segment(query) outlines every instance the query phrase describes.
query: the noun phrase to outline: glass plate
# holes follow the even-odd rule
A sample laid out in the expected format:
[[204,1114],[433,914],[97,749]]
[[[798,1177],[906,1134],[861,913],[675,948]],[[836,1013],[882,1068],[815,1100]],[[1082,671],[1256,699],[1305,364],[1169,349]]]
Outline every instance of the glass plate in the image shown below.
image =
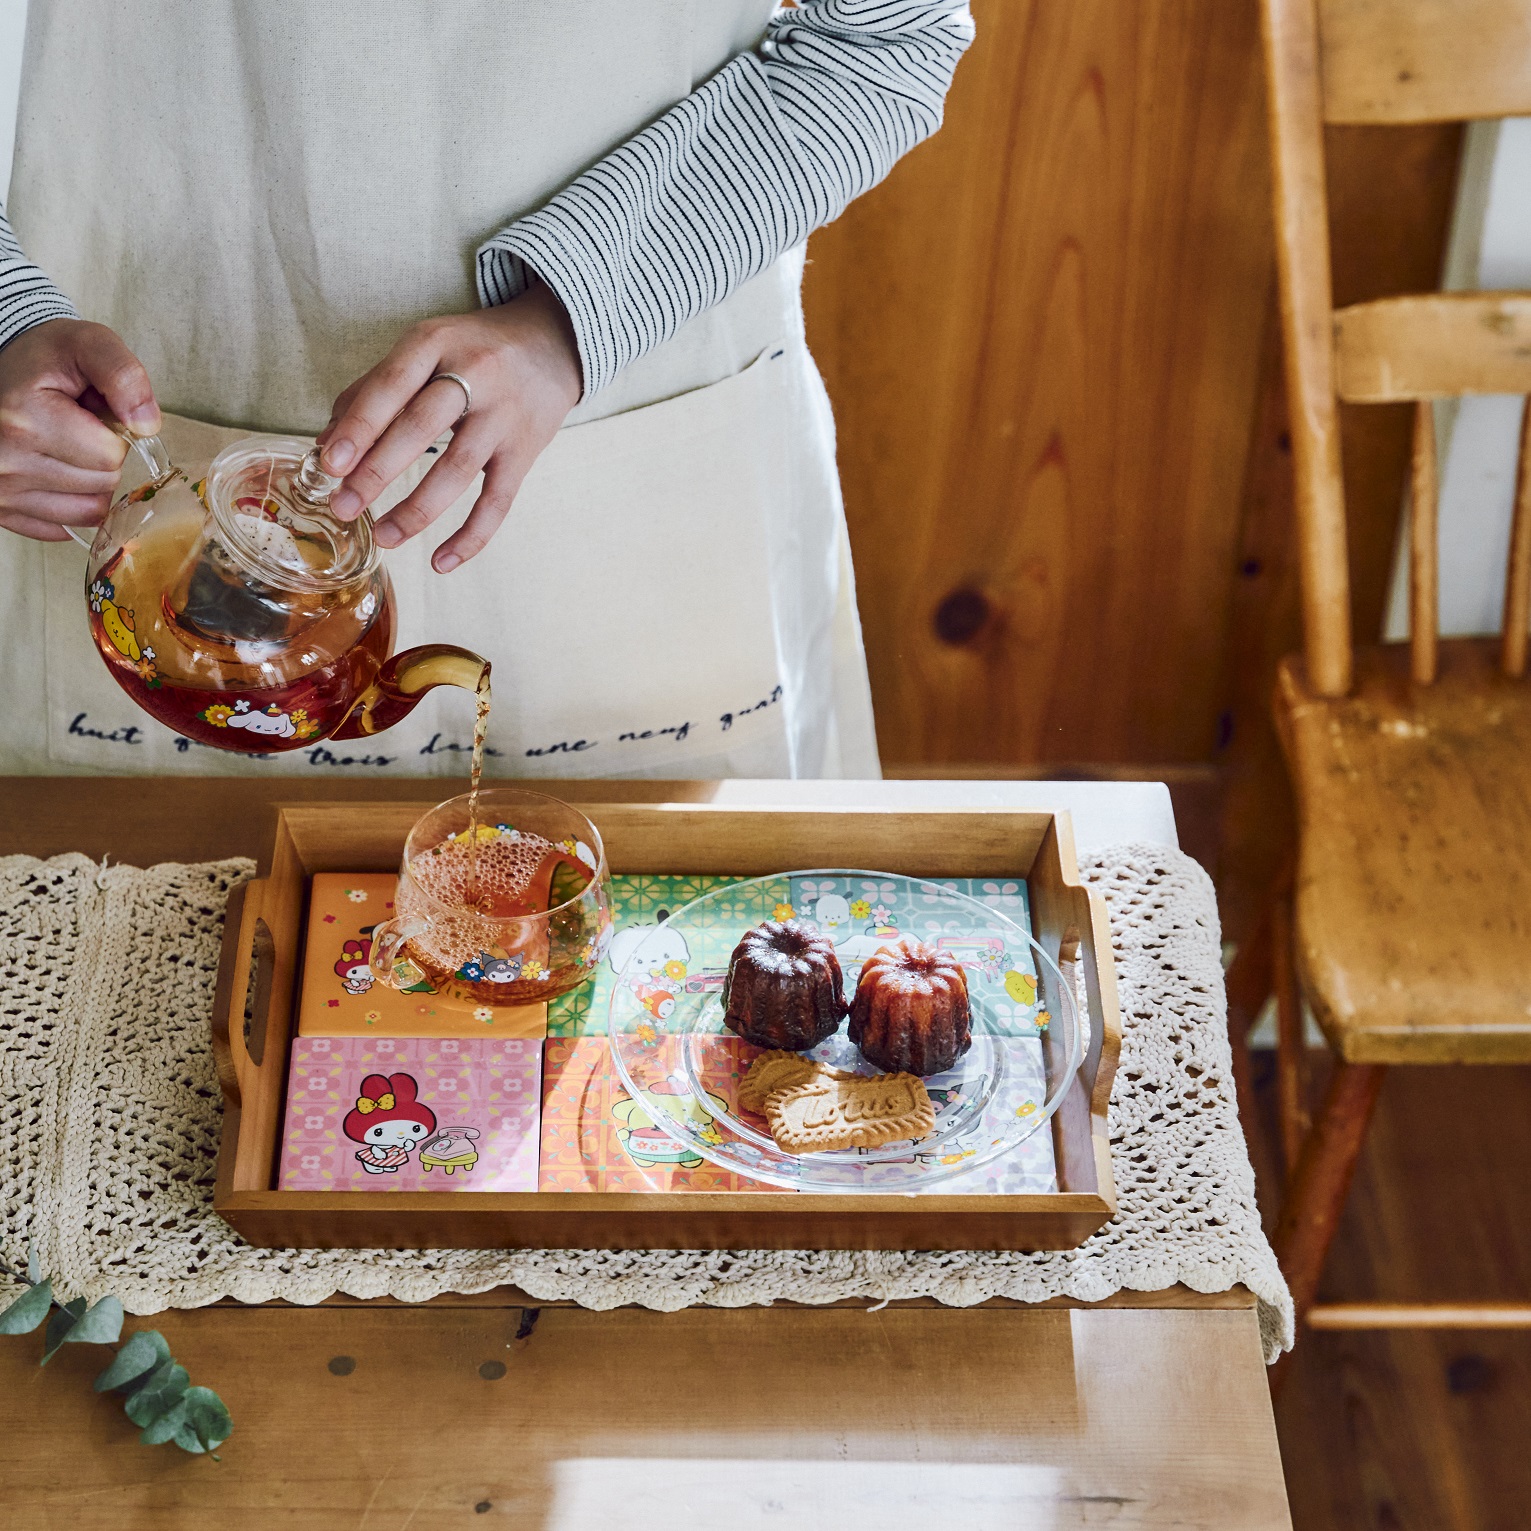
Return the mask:
[[[817,868],[719,887],[686,905],[638,940],[620,969],[607,1012],[611,1052],[622,1083],[669,1139],[718,1166],[775,1186],[799,1190],[905,1192],[926,1190],[1000,1160],[1041,1129],[1057,1108],[1084,1055],[1073,989],[1051,957],[1008,912],[1025,909],[1017,884],[985,884],[994,891],[976,899],[951,885],[880,872]],[[797,1156],[778,1148],[763,1117],[739,1108],[736,1090],[758,1049],[725,1030],[721,992],[730,954],[744,933],[772,913],[814,925],[835,942],[849,1000],[865,959],[880,946],[911,933],[952,953],[967,970],[973,1043],[951,1071],[926,1079],[936,1116],[934,1132],[920,1141]],[[849,1042],[844,1021],[837,1032],[806,1055],[868,1076],[880,1072]],[[812,910],[771,903],[783,888],[806,890]]]

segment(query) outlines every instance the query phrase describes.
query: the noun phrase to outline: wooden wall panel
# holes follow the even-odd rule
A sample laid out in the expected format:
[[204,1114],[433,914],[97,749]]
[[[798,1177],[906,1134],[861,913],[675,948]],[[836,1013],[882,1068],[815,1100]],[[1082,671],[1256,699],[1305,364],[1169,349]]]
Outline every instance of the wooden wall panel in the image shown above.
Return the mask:
[[897,763],[1187,762],[1213,756],[1223,704],[1224,644],[1271,263],[1262,92],[1254,0],[974,0],[980,39],[958,73],[945,131],[813,242],[806,296],[811,340],[837,407],[841,457],[884,760]]

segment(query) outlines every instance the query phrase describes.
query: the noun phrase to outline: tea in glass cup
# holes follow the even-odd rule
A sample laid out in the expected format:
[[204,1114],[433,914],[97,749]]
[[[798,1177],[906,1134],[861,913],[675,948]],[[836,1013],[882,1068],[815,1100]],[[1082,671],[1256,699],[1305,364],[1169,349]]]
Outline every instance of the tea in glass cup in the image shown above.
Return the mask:
[[515,788],[492,788],[456,797],[431,810],[412,828],[404,850],[393,918],[374,930],[370,965],[377,980],[403,990],[427,981],[434,990],[481,1005],[510,1006],[543,1003],[590,980],[605,952],[611,933],[610,878],[599,831],[580,811],[544,794]]

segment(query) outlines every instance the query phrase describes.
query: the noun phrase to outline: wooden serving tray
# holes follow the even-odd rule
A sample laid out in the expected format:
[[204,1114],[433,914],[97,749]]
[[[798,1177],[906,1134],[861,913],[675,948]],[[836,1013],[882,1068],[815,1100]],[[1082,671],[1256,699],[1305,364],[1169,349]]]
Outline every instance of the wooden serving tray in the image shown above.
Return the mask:
[[[348,1192],[275,1190],[289,1046],[295,1031],[309,880],[316,872],[396,870],[407,833],[423,810],[419,802],[278,804],[274,839],[260,878],[237,889],[229,905],[211,1032],[226,1108],[214,1207],[244,1238],[261,1247],[1062,1249],[1077,1246],[1116,1210],[1105,1116],[1121,1042],[1105,900],[1079,882],[1068,814],[997,809],[879,810],[727,807],[692,803],[579,803],[601,831],[613,872],[761,876],[814,865],[856,867],[930,878],[1025,875],[1035,937],[1068,976],[1082,962],[1090,1014],[1088,1053],[1051,1122],[1058,1191],[1038,1194],[909,1195],[778,1192]],[[1063,1045],[1044,1034],[1044,1050]]]

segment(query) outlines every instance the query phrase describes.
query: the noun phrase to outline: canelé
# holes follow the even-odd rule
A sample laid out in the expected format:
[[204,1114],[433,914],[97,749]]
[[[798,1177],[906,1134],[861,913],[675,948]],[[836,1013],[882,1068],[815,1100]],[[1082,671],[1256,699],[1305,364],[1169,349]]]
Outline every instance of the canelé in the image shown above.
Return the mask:
[[845,1013],[841,969],[832,943],[802,923],[770,921],[750,930],[733,951],[723,993],[724,1026],[745,1040],[763,1048],[803,1051],[820,1043],[837,1029]]
[[887,1072],[906,1072],[926,1077],[948,1070],[971,1045],[971,1016],[965,972],[955,959],[936,948],[907,937],[875,951],[863,966],[850,1009],[849,1037],[870,1063]]

